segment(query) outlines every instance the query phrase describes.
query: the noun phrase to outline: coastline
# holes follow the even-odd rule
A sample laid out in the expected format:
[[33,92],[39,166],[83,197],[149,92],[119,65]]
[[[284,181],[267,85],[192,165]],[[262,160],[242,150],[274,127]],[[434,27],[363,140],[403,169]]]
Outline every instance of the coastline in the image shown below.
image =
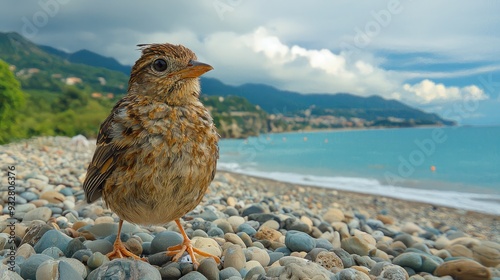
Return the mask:
[[[239,189],[251,184],[257,191],[270,192],[277,197],[304,196],[304,200],[310,200],[308,208],[319,215],[331,208],[338,208],[346,212],[360,211],[371,214],[368,218],[375,219],[377,214],[384,213],[395,218],[401,224],[412,222],[424,226],[435,226],[440,223],[453,227],[477,238],[500,242],[500,215],[491,214],[431,204],[427,203],[394,198],[380,195],[368,194],[343,190],[336,190],[318,186],[311,186],[278,181],[273,179],[257,177],[218,169],[217,173],[223,176],[229,175],[235,179],[235,189]],[[287,199],[280,198],[283,202]]]
[[[420,129],[431,128],[454,127],[460,127],[460,125],[450,125],[437,124],[433,125],[428,125],[406,126],[401,127],[395,126],[385,126],[363,127],[349,127],[333,128],[317,129],[295,130],[291,131],[273,132],[261,133],[260,135],[250,136],[253,137],[258,137],[271,134],[273,135],[278,134],[301,133],[309,133],[332,132],[339,132],[358,131],[381,130],[404,129],[408,129],[415,128]],[[239,138],[223,138],[226,139],[241,139]]]

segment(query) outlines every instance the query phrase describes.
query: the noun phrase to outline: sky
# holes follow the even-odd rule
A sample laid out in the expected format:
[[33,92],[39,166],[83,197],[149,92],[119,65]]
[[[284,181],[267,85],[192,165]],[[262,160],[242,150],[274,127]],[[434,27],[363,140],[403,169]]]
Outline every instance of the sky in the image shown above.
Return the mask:
[[500,125],[500,12],[500,1],[445,1],[421,0],[326,1],[320,0],[305,1],[265,0],[147,1],[90,0],[86,1],[66,0],[4,1],[0,14],[0,31],[15,31],[38,44],[47,45],[70,52],[86,49],[116,59],[123,64],[132,65],[139,56],[137,44],[166,42],[184,45],[194,51],[200,60],[214,66],[214,71],[208,72],[205,76],[216,78],[227,84],[264,83],[280,89],[308,93],[331,93],[346,92],[362,96],[378,95],[390,99],[396,99],[418,108],[437,113],[462,124],[489,125]]

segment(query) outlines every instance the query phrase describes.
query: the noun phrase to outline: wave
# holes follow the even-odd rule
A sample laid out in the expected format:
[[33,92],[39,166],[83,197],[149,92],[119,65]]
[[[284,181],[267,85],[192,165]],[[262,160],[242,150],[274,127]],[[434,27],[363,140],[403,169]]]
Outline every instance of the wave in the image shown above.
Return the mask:
[[222,171],[227,171],[262,178],[270,179],[295,184],[320,187],[339,190],[389,197],[403,200],[419,202],[472,211],[496,215],[500,215],[500,195],[437,190],[421,189],[381,184],[378,180],[373,179],[350,177],[331,177],[281,172],[267,172],[241,166],[237,163],[231,162],[218,162],[218,169]]

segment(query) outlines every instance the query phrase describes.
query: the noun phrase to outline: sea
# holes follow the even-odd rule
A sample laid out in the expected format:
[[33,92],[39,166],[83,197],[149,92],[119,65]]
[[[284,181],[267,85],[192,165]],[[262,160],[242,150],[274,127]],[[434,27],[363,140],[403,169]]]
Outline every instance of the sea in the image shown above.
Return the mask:
[[453,126],[449,127],[402,128],[395,129],[339,130],[266,134],[246,139],[224,139],[220,141],[220,157],[218,165],[219,170],[227,171],[286,182],[390,197],[492,214],[500,215],[500,126],[482,127]]

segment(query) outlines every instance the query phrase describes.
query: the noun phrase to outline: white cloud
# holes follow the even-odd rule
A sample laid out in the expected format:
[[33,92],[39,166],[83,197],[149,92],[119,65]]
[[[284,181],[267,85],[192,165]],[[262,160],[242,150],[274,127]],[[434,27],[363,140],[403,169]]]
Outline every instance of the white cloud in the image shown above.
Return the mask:
[[[379,67],[371,61],[360,56],[355,57],[340,53],[335,53],[327,49],[310,48],[297,44],[286,44],[278,37],[262,26],[247,34],[238,34],[230,32],[217,32],[195,42],[190,42],[197,54],[215,67],[214,71],[206,74],[222,77],[224,82],[236,85],[251,82],[266,83],[284,89],[307,93],[315,92],[324,93],[349,92],[361,95],[379,94],[384,95],[389,94],[398,88],[402,81],[398,76]],[[186,38],[196,38],[188,34]]]
[[480,88],[474,85],[463,87],[446,86],[428,79],[412,85],[404,82],[407,77],[406,73],[388,71],[377,65],[377,60],[368,54],[362,54],[355,57],[344,53],[335,53],[329,50],[309,48],[295,44],[287,45],[277,36],[264,27],[260,27],[253,31],[245,34],[238,34],[231,32],[217,32],[201,38],[188,31],[169,33],[159,33],[137,36],[143,41],[159,42],[164,41],[173,41],[188,45],[197,53],[200,60],[212,64],[216,69],[206,74],[213,77],[224,77],[223,82],[235,85],[251,82],[271,84],[279,88],[306,93],[314,92],[323,93],[347,92],[365,96],[376,94],[389,98],[400,100],[413,104],[445,103],[467,98],[481,100],[489,98]]
[[426,79],[414,85],[406,84],[403,85],[403,93],[396,93],[394,94],[402,99],[423,104],[427,104],[433,102],[450,102],[469,99],[474,100],[484,100],[489,98],[482,89],[474,85],[462,87],[457,87],[453,86],[447,87],[443,84],[439,83],[437,84],[430,80]]

